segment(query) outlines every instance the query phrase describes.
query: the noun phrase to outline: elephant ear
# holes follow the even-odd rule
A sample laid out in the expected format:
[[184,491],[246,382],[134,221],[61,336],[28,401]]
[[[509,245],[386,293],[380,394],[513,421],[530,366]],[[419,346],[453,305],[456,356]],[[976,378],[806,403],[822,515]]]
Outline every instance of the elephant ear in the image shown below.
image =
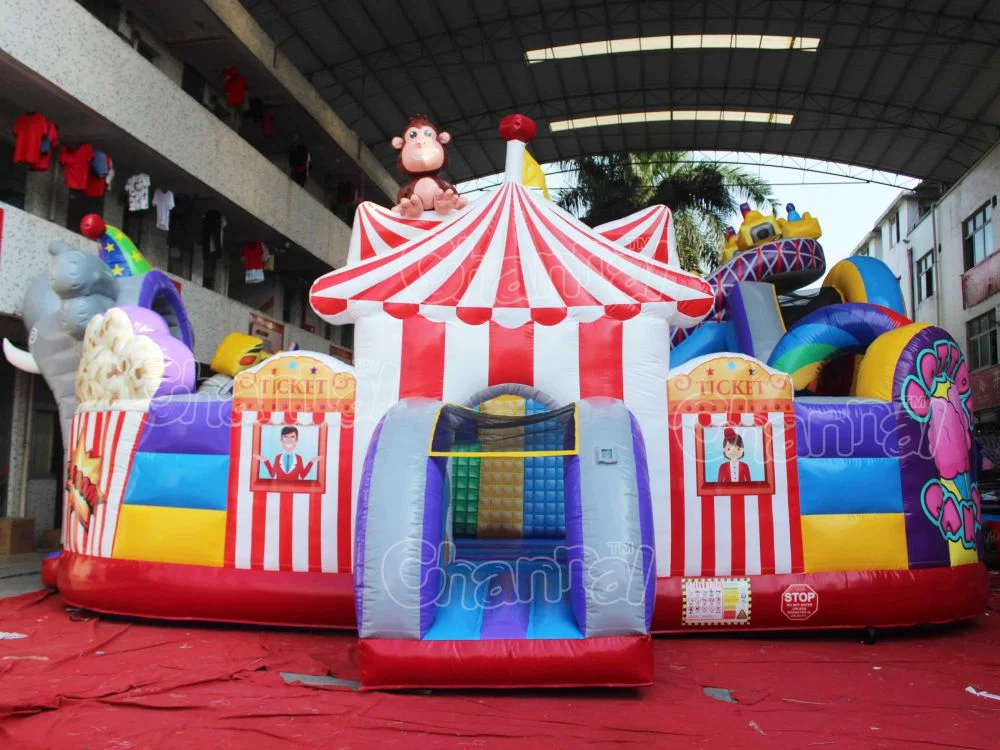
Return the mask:
[[53,292],[61,299],[60,317],[63,329],[76,340],[82,340],[88,323],[94,316],[103,313],[115,304],[120,291],[118,282],[108,266],[94,253],[79,249],[62,242],[52,242],[49,247],[51,258],[49,273],[49,283]]
[[97,315],[104,313],[115,304],[114,300],[103,295],[93,294],[65,299],[64,298],[61,309],[61,320],[65,331],[78,340],[83,340],[89,321]]

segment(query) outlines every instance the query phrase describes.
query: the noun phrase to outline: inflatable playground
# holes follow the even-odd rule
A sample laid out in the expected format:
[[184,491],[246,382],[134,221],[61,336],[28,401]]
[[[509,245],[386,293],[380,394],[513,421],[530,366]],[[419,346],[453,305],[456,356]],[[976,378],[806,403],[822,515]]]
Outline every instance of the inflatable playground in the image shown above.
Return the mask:
[[[315,281],[309,302],[325,321],[356,325],[354,365],[314,351],[263,352],[262,341],[234,332],[218,348],[207,380],[196,379],[190,326],[176,288],[118,230],[95,223],[100,255],[54,245],[51,271],[31,284],[24,304],[30,350],[4,345],[12,364],[43,375],[57,395],[68,457],[63,549],[45,562],[44,576],[68,604],[116,616],[356,629],[363,688],[622,686],[650,684],[653,674],[652,634],[905,626],[975,618],[985,607],[986,587],[967,360],[947,331],[907,319],[895,276],[875,258],[848,258],[827,271],[817,219],[790,208],[784,219],[745,209],[743,226],[729,233],[726,262],[704,280],[676,264],[671,211],[659,205],[593,230],[520,183],[534,124],[517,114],[500,123],[507,150],[506,179],[497,190],[469,203],[436,193],[421,203],[419,183],[394,211],[367,202],[358,208],[347,265]],[[446,144],[429,124],[420,132]]]

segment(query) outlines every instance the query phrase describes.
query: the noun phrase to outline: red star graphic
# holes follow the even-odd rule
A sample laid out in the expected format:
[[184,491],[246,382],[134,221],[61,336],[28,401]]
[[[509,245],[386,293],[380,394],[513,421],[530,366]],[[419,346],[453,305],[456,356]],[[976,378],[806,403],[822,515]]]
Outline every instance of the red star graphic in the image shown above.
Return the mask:
[[711,367],[707,369],[707,375],[712,376],[714,373],[714,368],[711,368]]
[[278,373],[278,369],[273,367],[271,371],[273,375],[277,375]]

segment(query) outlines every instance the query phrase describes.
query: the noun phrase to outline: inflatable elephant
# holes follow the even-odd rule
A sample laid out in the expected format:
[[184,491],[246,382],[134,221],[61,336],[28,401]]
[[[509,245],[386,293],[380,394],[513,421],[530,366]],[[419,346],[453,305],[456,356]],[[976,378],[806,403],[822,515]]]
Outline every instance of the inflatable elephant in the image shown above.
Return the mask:
[[165,320],[172,335],[193,349],[193,333],[177,289],[166,275],[156,269],[137,276],[117,278],[98,256],[61,242],[54,242],[48,247],[51,258],[49,273],[37,276],[29,284],[23,307],[23,318],[28,334],[28,350],[24,351],[5,339],[3,343],[4,353],[12,365],[26,372],[42,375],[53,392],[58,408],[64,446],[68,445],[70,425],[76,408],[75,383],[85,330],[90,319],[114,306],[132,305],[153,310]]

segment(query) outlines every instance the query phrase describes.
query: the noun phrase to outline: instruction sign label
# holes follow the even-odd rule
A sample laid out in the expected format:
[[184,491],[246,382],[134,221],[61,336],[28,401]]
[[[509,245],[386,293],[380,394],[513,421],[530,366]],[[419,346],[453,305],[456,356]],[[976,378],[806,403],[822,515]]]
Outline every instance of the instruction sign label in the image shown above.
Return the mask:
[[682,624],[688,626],[711,625],[749,625],[751,616],[751,591],[749,578],[683,578],[682,583],[683,605]]
[[806,584],[792,584],[785,589],[781,596],[781,611],[787,619],[794,621],[803,621],[808,619],[818,611],[819,601],[819,595],[812,587]]

